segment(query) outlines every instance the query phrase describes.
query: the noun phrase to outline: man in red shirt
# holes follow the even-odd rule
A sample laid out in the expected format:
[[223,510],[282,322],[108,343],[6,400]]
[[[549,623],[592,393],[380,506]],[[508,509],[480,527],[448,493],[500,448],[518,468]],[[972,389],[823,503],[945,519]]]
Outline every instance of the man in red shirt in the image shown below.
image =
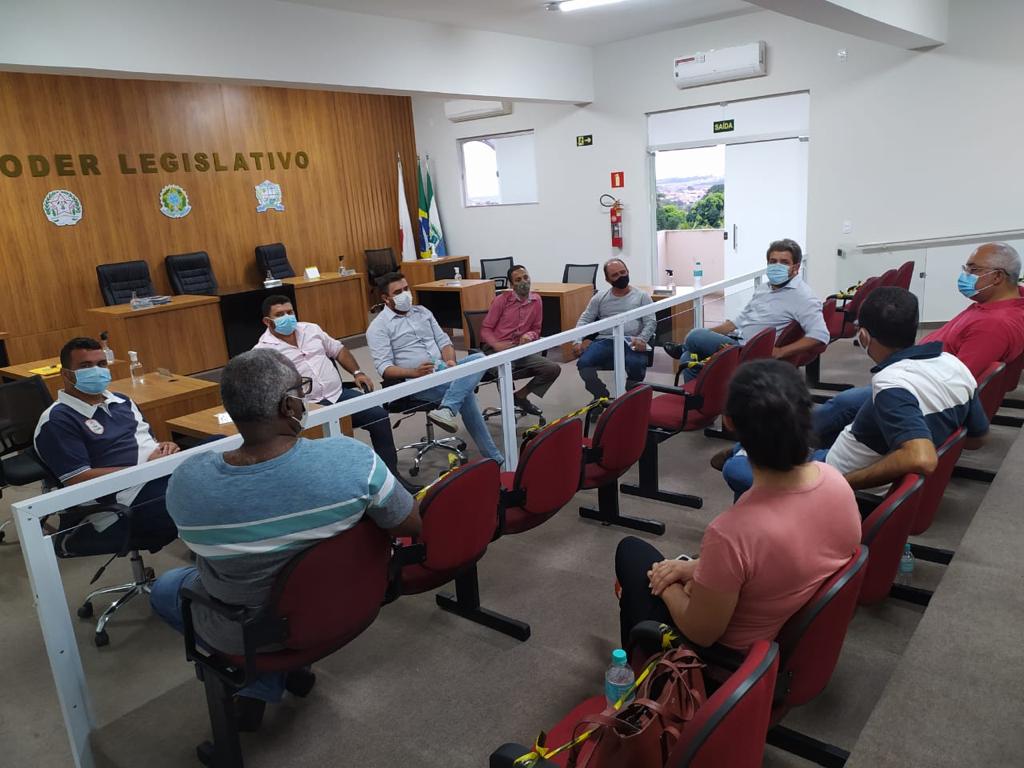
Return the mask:
[[[1009,362],[1024,354],[1024,291],[1018,283],[1021,275],[1021,258],[1013,247],[1005,243],[994,242],[981,245],[969,257],[957,281],[958,290],[974,303],[941,327],[922,339],[919,344],[936,341],[942,342],[944,351],[953,354],[967,366],[976,379],[994,362]],[[853,420],[861,406],[871,398],[871,387],[857,387],[840,393],[813,411],[814,430],[820,445],[830,445],[842,429]]]
[[[540,336],[542,316],[542,301],[540,296],[530,291],[531,283],[529,273],[523,265],[513,265],[507,273],[508,283],[512,290],[503,292],[496,297],[483,321],[481,333],[481,349],[486,354],[503,351],[519,345],[537,340]],[[540,416],[543,412],[527,399],[531,392],[541,399],[561,373],[561,366],[538,353],[516,360],[512,365],[514,379],[529,378],[528,382],[514,393],[514,405],[530,415]]]

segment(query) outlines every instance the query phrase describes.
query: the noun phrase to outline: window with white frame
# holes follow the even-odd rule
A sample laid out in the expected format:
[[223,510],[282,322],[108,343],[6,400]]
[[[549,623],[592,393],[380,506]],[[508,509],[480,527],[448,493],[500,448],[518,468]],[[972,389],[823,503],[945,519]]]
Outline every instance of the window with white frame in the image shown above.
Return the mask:
[[465,207],[526,204],[537,203],[536,165],[534,147],[534,134],[531,130],[518,132],[465,138],[458,141],[463,184],[463,199]]

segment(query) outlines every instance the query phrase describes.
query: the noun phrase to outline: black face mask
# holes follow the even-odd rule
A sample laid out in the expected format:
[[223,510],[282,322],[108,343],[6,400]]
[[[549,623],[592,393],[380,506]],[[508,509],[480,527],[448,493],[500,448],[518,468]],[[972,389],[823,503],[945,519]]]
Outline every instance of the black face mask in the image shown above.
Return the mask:
[[613,287],[620,290],[626,288],[629,284],[629,274],[625,275],[622,275],[612,282]]

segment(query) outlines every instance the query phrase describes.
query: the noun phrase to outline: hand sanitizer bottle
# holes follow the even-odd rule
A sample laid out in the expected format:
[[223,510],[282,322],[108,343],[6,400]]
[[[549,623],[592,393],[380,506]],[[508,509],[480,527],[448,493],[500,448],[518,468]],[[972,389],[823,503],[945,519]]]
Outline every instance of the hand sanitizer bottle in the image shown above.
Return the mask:
[[105,356],[106,361],[109,367],[114,362],[115,358],[113,350],[109,347],[108,340],[109,336],[107,330],[100,333],[100,343]]
[[130,303],[129,301],[130,306],[133,310],[140,309],[144,307],[146,303],[142,299],[138,297],[136,291],[133,290],[131,294]]
[[674,280],[674,269],[666,269],[665,271],[667,275],[667,286],[668,290],[674,294],[676,287]]
[[462,277],[460,268],[456,265],[454,272],[453,283],[457,285],[461,283]]
[[132,385],[142,384],[144,383],[142,365],[138,358],[138,353],[134,351],[128,351],[129,361],[129,369]]

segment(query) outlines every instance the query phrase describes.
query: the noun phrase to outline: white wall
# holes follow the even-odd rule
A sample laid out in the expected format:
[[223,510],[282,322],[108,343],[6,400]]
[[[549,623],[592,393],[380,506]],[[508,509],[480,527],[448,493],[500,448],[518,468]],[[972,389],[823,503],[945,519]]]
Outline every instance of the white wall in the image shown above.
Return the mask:
[[[1024,149],[1018,137],[1024,120],[1024,102],[1019,97],[1024,71],[1024,48],[1016,37],[1024,25],[1024,4],[1011,0],[955,1],[951,8],[949,44],[928,52],[909,52],[766,12],[753,14],[609,45],[595,50],[595,100],[586,107],[517,104],[512,116],[458,125],[445,121],[438,98],[414,97],[418,148],[436,158],[436,177],[450,252],[469,252],[474,258],[512,255],[528,264],[537,279],[555,279],[564,260],[597,261],[610,257],[607,215],[597,204],[598,195],[609,191],[609,171],[625,170],[626,188],[615,192],[626,204],[624,254],[637,282],[649,280],[652,249],[644,122],[646,112],[803,90],[811,91],[807,253],[811,254],[810,281],[822,294],[836,286],[836,245],[1014,229],[1023,225],[1018,181],[1024,174]],[[467,211],[461,207],[455,137],[531,128],[536,130],[539,205]],[[673,88],[672,58],[681,53],[760,40],[768,41],[768,77],[682,91]],[[593,133],[594,146],[576,149],[575,135]],[[853,232],[842,234],[844,220],[852,223]],[[845,62],[836,57],[839,48],[848,51]]]
[[1,0],[0,5],[0,69],[195,80],[204,78],[259,83],[400,92],[421,92],[510,99],[538,99],[579,103],[592,99],[592,56],[590,48],[505,34],[345,12],[274,0],[33,0]]

